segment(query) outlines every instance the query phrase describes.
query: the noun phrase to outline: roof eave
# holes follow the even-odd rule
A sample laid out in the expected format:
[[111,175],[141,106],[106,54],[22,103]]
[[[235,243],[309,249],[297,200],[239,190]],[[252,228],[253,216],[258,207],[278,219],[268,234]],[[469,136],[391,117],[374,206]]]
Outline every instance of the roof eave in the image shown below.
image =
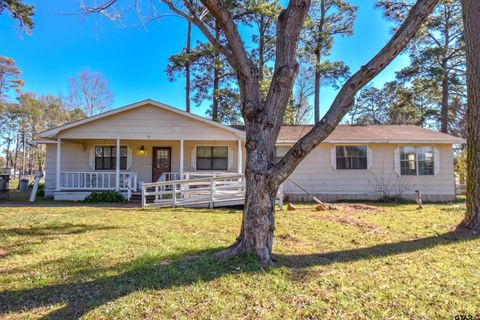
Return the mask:
[[[423,144],[429,143],[438,144],[463,144],[467,142],[463,139],[453,140],[380,140],[382,139],[374,140],[343,140],[339,139],[335,140],[331,140],[327,139],[321,143],[339,144],[352,143],[350,144],[369,143],[378,143],[401,144],[410,144],[408,143]],[[277,140],[276,144],[277,143],[290,144],[294,144],[299,140],[282,140]]]
[[150,104],[160,108],[162,108],[181,115],[186,116],[191,118],[234,133],[242,140],[245,140],[246,136],[244,131],[236,129],[231,127],[202,117],[191,113],[188,113],[173,107],[157,101],[150,99],[144,100],[115,109],[90,117],[83,119],[41,132],[38,135],[38,137],[43,139],[54,138],[62,131],[87,123],[93,121],[119,113],[133,109],[145,105]]

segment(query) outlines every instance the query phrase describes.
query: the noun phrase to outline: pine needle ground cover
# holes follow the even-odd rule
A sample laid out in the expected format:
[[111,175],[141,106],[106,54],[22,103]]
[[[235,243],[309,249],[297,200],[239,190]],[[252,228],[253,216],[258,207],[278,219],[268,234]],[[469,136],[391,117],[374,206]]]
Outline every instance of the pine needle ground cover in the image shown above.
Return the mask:
[[239,232],[242,211],[236,210],[157,209],[145,210],[129,208],[40,203],[33,207],[3,204],[0,208],[0,319],[34,319],[46,317],[56,319],[276,319],[300,318],[309,319],[388,319],[453,318],[457,315],[478,315],[480,311],[480,240],[471,234],[453,230],[465,214],[463,204],[430,204],[422,211],[417,211],[415,205],[381,205],[379,210],[358,210],[347,208],[335,211],[316,212],[311,205],[297,205],[297,211],[276,214],[277,227],[274,246],[275,266],[264,272],[252,257],[217,260],[211,258],[212,253],[231,244]]

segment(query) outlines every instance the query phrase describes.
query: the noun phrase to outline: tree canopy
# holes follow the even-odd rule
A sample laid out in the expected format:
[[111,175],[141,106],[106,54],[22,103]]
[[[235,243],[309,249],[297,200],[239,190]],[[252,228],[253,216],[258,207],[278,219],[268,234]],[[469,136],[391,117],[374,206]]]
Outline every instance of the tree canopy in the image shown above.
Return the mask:
[[0,15],[5,11],[9,12],[13,19],[17,20],[19,29],[21,31],[28,34],[30,33],[34,26],[33,20],[34,12],[34,6],[26,4],[21,0],[0,0]]
[[[418,0],[389,42],[368,62],[344,83],[324,117],[292,147],[279,162],[274,159],[275,145],[288,103],[291,99],[296,78],[300,69],[298,48],[302,31],[311,6],[311,0],[290,0],[277,16],[275,47],[275,57],[272,63],[272,75],[268,85],[263,85],[259,67],[250,54],[244,37],[247,33],[240,32],[243,21],[238,14],[236,2],[225,2],[217,0],[201,0],[197,2],[162,0],[161,3],[167,7],[171,12],[188,20],[200,30],[208,42],[223,56],[235,72],[239,89],[240,109],[246,128],[246,192],[241,231],[235,243],[229,248],[217,255],[223,256],[252,253],[258,257],[262,265],[267,266],[272,263],[272,249],[275,226],[274,212],[275,200],[279,185],[289,176],[302,160],[330,134],[350,109],[357,92],[379,73],[396,57],[402,52],[439,0]],[[117,0],[111,0],[84,7],[85,13],[104,12],[115,8]],[[159,8],[149,8],[156,14],[163,11]]]

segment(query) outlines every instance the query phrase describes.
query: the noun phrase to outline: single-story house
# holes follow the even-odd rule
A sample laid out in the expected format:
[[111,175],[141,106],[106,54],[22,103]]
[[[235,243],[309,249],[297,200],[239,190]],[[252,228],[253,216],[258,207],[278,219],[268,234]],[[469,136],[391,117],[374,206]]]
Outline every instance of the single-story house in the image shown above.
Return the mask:
[[[245,166],[245,132],[243,126],[227,126],[152,100],[145,100],[39,133],[36,142],[46,144],[45,196],[57,199],[81,200],[93,191],[103,190],[138,191],[142,183],[184,178],[190,174],[242,173]],[[422,190],[424,200],[439,201],[450,201],[455,199],[454,160],[453,145],[464,143],[463,139],[415,126],[404,125],[370,126],[339,125],[331,135],[305,158],[283,185],[283,193],[290,201],[311,200],[306,191],[326,201],[342,199],[375,199],[385,196],[398,196],[413,199],[416,189]],[[282,126],[276,146],[276,156],[281,157],[300,138],[310,129],[310,125]]]

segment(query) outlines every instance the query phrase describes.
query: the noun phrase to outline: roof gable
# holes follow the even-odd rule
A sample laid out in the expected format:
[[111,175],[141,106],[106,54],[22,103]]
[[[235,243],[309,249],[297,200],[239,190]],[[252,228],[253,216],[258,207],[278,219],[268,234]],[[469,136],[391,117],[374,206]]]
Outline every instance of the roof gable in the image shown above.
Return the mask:
[[220,140],[244,139],[245,133],[236,129],[166,105],[153,100],[146,100],[119,108],[88,118],[45,131],[39,134],[39,138],[54,138],[109,139],[117,138],[126,139],[148,139],[177,140],[182,138],[195,137],[195,139]]

